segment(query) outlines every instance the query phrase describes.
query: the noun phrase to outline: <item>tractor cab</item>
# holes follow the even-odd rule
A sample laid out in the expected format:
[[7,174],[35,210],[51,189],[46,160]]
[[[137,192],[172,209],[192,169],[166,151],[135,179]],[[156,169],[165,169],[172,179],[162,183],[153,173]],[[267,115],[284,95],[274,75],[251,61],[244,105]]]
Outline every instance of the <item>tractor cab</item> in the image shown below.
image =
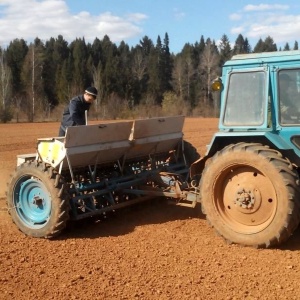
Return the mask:
[[273,147],[281,151],[287,151],[286,156],[293,160],[299,167],[300,163],[300,55],[300,51],[282,51],[280,52],[270,52],[250,54],[243,54],[234,56],[231,60],[226,62],[223,68],[222,77],[216,79],[212,85],[212,89],[221,92],[221,110],[219,122],[219,131],[215,136],[215,143],[212,143],[213,148],[213,152],[218,148],[223,148],[228,141],[223,139],[224,134],[229,133],[234,140],[236,135],[240,141],[241,137],[246,142],[251,142],[258,141]]

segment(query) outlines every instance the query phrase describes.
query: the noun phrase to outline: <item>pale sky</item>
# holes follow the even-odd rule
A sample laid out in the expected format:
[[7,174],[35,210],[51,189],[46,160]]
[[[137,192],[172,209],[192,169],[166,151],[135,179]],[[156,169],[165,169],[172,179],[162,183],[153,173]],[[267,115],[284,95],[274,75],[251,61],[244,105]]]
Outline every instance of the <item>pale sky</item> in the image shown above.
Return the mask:
[[273,38],[278,47],[283,47],[287,41],[292,48],[296,40],[300,43],[300,0],[281,1],[231,0],[227,1],[221,0],[208,1],[200,0],[84,0],[0,0],[0,46],[5,47],[12,39],[21,38],[30,43],[36,36],[43,40],[61,35],[69,42],[75,39],[84,37],[87,42],[92,42],[97,36],[100,40],[107,34],[113,42],[118,44],[122,40],[131,46],[135,46],[144,36],[148,36],[155,44],[159,34],[162,39],[167,31],[170,42],[170,50],[175,53],[180,52],[186,42],[192,44],[200,40],[201,34],[206,38],[210,38],[218,42],[222,35],[226,34],[233,45],[239,33],[249,40],[253,48],[259,39],[263,39],[269,35]]

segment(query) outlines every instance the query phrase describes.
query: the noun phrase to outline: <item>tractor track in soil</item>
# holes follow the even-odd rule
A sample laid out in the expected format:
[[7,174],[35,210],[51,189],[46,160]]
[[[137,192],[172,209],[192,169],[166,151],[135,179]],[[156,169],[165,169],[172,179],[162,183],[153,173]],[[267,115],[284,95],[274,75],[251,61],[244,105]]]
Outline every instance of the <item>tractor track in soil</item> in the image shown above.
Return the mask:
[[[299,283],[300,279],[300,232],[299,228],[290,239],[278,249],[256,249],[226,244],[206,222],[198,207],[194,209],[174,206],[158,199],[118,211],[107,219],[91,223],[85,221],[74,224],[56,239],[52,240],[30,238],[23,235],[12,223],[6,208],[5,199],[6,184],[16,165],[16,155],[35,152],[36,139],[56,135],[59,123],[40,123],[38,124],[0,124],[0,295],[0,299],[163,299],[300,299]],[[184,129],[185,139],[196,147],[201,155],[205,154],[206,147],[217,128],[218,119],[188,118],[185,122]]]

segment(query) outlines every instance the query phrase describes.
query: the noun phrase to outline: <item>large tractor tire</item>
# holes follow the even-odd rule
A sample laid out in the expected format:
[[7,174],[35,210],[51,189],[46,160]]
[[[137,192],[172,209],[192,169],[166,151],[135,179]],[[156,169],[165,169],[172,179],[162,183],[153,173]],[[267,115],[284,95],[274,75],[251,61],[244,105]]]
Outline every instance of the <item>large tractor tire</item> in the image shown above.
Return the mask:
[[208,162],[202,176],[200,186],[202,210],[208,221],[216,230],[222,236],[229,242],[259,248],[268,248],[276,246],[287,240],[299,224],[299,177],[290,162],[282,157],[280,153],[260,144],[244,143],[239,143],[227,147],[214,155]]
[[28,162],[19,166],[12,175],[11,179],[8,185],[7,198],[7,203],[8,209],[13,221],[22,232],[29,236],[36,237],[52,238],[58,235],[65,227],[69,217],[68,212],[68,205],[65,195],[63,185],[57,173],[50,167],[34,162]]

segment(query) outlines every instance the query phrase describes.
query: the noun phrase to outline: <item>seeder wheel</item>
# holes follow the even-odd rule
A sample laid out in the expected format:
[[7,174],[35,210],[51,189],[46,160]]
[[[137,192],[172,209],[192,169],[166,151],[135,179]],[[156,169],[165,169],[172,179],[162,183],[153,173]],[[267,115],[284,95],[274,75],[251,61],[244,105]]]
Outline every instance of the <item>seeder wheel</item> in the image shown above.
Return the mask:
[[29,236],[51,238],[59,234],[65,228],[68,217],[68,208],[66,199],[63,198],[63,185],[52,168],[28,162],[19,166],[14,172],[8,185],[7,200],[8,209],[13,221],[22,232]]

